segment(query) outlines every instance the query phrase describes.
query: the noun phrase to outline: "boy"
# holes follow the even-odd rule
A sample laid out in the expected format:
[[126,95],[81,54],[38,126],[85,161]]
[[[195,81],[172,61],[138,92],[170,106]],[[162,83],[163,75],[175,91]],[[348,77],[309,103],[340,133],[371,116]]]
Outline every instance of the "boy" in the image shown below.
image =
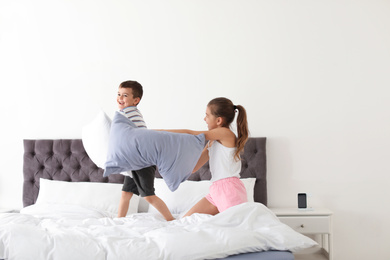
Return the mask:
[[[133,178],[125,176],[118,212],[118,218],[126,216],[129,206],[130,200],[134,194],[144,197],[146,201],[158,210],[168,222],[174,219],[171,213],[165,203],[160,198],[155,195],[154,191],[155,165],[147,168],[141,169],[136,171],[132,171]],[[138,127],[142,128],[146,128],[146,125],[140,112],[137,108],[143,94],[143,89],[141,84],[136,81],[125,81],[119,85],[117,101],[120,112],[121,112]]]

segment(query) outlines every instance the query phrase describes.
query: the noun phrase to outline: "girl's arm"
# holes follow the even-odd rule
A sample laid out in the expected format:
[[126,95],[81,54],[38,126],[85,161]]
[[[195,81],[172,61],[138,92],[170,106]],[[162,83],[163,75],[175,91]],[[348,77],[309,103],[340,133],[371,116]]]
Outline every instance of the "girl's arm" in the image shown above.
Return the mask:
[[229,128],[225,127],[219,127],[214,129],[206,131],[196,131],[187,129],[169,130],[157,130],[160,131],[164,131],[176,133],[183,133],[195,135],[204,134],[206,140],[212,140],[210,141],[216,140],[220,142],[223,145],[227,147],[235,147],[236,145],[236,137],[235,135]]
[[202,131],[195,131],[187,129],[154,129],[152,130],[159,131],[163,131],[177,133],[184,133],[188,134],[197,135],[202,133]]
[[193,173],[194,173],[200,169],[209,159],[209,156],[208,152],[207,145],[206,145],[203,150],[201,155],[195,167],[192,172]]

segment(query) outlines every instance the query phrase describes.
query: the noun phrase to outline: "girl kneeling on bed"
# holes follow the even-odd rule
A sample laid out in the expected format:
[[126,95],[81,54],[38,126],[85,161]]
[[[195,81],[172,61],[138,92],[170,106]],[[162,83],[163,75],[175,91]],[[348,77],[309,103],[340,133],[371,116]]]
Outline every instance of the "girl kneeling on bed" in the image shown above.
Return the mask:
[[[209,140],[205,147],[193,172],[194,173],[208,161],[210,166],[212,184],[210,187],[210,193],[191,208],[184,216],[189,216],[195,213],[201,213],[214,215],[225,210],[230,207],[247,202],[247,194],[244,185],[240,179],[241,165],[240,152],[242,152],[249,135],[246,112],[243,106],[239,105],[234,105],[230,99],[222,98],[216,98],[210,101],[207,106],[205,120],[208,126],[209,131],[177,130],[163,130],[172,132],[185,133],[196,135],[204,133],[206,140]],[[236,111],[238,111],[237,120],[237,136],[230,130],[230,126],[234,119]]]

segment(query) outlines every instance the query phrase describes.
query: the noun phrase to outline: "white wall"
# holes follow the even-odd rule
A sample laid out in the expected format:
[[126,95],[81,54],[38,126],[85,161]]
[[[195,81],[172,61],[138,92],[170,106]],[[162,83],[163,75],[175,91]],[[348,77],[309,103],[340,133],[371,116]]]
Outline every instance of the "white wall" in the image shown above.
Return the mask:
[[390,159],[390,89],[390,2],[375,0],[347,1],[244,1],[240,0],[156,1],[64,1],[10,1],[1,0],[0,5],[0,111],[2,120],[0,147],[0,207],[22,207],[22,176],[23,138],[81,138],[81,127],[90,121],[100,106],[111,116],[116,108],[115,100],[118,83],[128,79],[136,79],[144,85],[145,95],[139,106],[150,128],[186,128],[205,129],[203,118],[207,102],[217,96],[226,96],[247,108],[251,135],[268,137],[268,171],[269,207],[295,207],[297,192],[310,192],[309,205],[315,207],[326,207],[334,211],[334,250],[336,260],[351,259],[372,259],[371,253],[375,251],[376,259],[389,259],[390,210],[389,205]]

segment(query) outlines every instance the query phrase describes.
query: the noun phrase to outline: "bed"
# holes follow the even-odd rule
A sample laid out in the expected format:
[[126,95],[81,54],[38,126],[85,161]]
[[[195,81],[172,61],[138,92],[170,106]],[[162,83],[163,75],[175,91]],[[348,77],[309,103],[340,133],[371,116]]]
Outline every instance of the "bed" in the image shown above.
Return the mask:
[[280,222],[277,218],[267,207],[266,156],[266,138],[250,138],[245,146],[242,158],[242,168],[241,177],[248,191],[248,202],[231,208],[215,216],[197,214],[184,218],[180,218],[195,202],[206,194],[209,186],[210,173],[208,163],[195,173],[174,192],[168,190],[157,170],[155,186],[156,194],[165,201],[177,220],[167,222],[141,198],[133,195],[128,215],[124,218],[115,218],[124,177],[117,173],[103,178],[103,170],[92,161],[86,152],[81,139],[31,140],[24,140],[23,172],[24,176],[23,193],[23,208],[20,213],[0,213],[0,259],[218,259],[241,259],[280,260],[295,259],[292,253],[317,245],[314,241],[296,232]]

